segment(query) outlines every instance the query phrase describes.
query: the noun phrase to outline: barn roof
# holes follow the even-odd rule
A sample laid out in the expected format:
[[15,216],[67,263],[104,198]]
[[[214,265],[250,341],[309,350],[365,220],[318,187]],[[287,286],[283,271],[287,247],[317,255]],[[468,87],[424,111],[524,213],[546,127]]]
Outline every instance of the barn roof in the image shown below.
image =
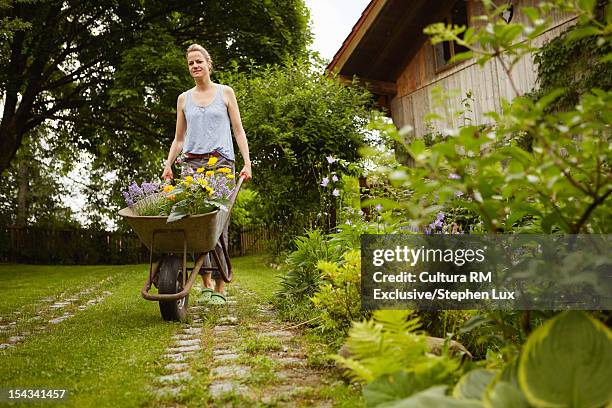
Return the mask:
[[428,25],[439,20],[449,7],[449,2],[442,0],[371,0],[359,19],[327,68],[327,72],[333,72],[345,79],[350,79],[355,75],[368,84],[372,92],[379,95],[395,95],[395,82],[404,68],[415,55],[419,48],[426,39],[423,29]]

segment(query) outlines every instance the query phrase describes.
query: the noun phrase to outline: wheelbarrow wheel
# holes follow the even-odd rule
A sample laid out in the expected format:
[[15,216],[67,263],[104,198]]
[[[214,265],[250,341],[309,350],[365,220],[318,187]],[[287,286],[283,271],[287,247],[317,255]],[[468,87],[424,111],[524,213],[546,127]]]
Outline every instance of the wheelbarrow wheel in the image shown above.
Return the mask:
[[[182,274],[186,272],[182,270],[182,263],[179,257],[175,256],[165,256],[161,259],[158,274],[158,290],[160,294],[173,294],[181,292],[183,288],[183,278]],[[187,316],[187,310],[189,295],[181,299],[169,301],[159,301],[160,312],[164,320],[169,321],[185,321]]]

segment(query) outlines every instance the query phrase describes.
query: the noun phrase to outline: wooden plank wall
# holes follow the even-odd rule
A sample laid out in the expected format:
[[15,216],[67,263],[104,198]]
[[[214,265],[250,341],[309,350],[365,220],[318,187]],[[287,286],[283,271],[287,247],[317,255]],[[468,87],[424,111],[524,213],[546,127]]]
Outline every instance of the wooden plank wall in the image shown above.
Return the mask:
[[[432,45],[428,41],[421,48],[417,54],[406,67],[397,80],[398,95],[391,101],[391,112],[394,123],[399,128],[410,124],[414,129],[414,134],[419,137],[431,132],[443,132],[447,129],[454,129],[467,123],[480,124],[490,123],[490,119],[485,116],[485,112],[501,110],[501,98],[511,100],[515,95],[509,80],[500,62],[495,59],[481,67],[472,60],[465,61],[442,71],[436,72]],[[531,55],[527,55],[512,69],[512,77],[521,94],[531,91],[536,85],[536,69]],[[560,13],[551,15],[554,22],[553,28],[539,37],[534,45],[539,46],[557,36],[576,21],[571,15]],[[444,121],[437,121],[428,124],[423,118],[428,112],[435,112],[447,118],[449,112],[459,112],[465,110],[462,101],[468,92],[472,92],[471,111],[463,115],[455,115]],[[519,0],[515,7],[513,22],[527,22],[527,17],[520,12],[520,8],[526,6],[535,6],[539,0]],[[440,87],[444,92],[453,95],[442,107],[435,107],[433,91],[434,87]],[[478,1],[470,2],[470,10],[475,16],[482,13]]]

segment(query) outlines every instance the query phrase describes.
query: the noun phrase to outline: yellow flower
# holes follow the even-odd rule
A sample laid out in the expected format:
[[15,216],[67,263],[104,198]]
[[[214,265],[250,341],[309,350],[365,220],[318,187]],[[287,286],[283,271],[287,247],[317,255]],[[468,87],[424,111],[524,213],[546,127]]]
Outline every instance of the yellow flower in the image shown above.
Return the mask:
[[202,178],[198,178],[197,181],[200,185],[202,185],[206,186],[208,183],[206,179]]
[[209,195],[212,195],[214,193],[214,189],[208,186],[206,186],[206,190],[208,191]]
[[231,171],[231,169],[226,167],[222,167],[217,170],[220,173],[230,173]]
[[174,195],[170,195],[168,198],[172,201],[174,202],[176,200],[176,196]]
[[216,164],[218,160],[218,158],[213,156],[209,158],[208,162],[208,166],[212,166]]
[[204,167],[201,167],[196,170],[197,173],[200,173],[204,172]]
[[227,176],[226,174],[226,178],[229,179],[233,179],[236,177],[232,174],[228,174]]
[[208,171],[205,173],[206,177],[210,177],[214,175],[214,171],[210,170],[211,171]]
[[194,180],[192,176],[187,176],[185,179],[185,183],[188,184],[193,182]]
[[173,186],[168,184],[169,185],[166,185],[163,189],[164,192],[167,193],[168,193],[174,190],[174,187]]

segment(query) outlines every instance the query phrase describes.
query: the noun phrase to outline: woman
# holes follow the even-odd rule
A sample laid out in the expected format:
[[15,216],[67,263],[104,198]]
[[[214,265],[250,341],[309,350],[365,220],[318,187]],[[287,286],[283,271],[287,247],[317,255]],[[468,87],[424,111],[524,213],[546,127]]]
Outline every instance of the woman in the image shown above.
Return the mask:
[[[217,158],[217,165],[231,168],[234,172],[234,151],[231,136],[231,128],[244,161],[244,166],[240,173],[247,180],[251,178],[251,165],[248,144],[241,120],[238,106],[234,92],[231,87],[213,83],[210,77],[212,69],[212,60],[208,52],[200,45],[194,44],[188,47],[186,54],[189,71],[195,82],[195,87],[179,95],[177,102],[177,115],[175,137],[169,152],[161,178],[173,178],[172,165],[179,154],[183,155],[182,175],[201,167],[205,167],[211,157]],[[219,273],[215,271],[212,276],[215,280],[214,292],[210,273],[203,273],[204,290],[198,301],[216,304],[225,304],[224,283]],[[219,243],[216,249],[224,268],[226,263]],[[228,239],[227,227],[224,232],[224,239],[227,249]],[[209,258],[204,266],[208,266],[212,263]]]

